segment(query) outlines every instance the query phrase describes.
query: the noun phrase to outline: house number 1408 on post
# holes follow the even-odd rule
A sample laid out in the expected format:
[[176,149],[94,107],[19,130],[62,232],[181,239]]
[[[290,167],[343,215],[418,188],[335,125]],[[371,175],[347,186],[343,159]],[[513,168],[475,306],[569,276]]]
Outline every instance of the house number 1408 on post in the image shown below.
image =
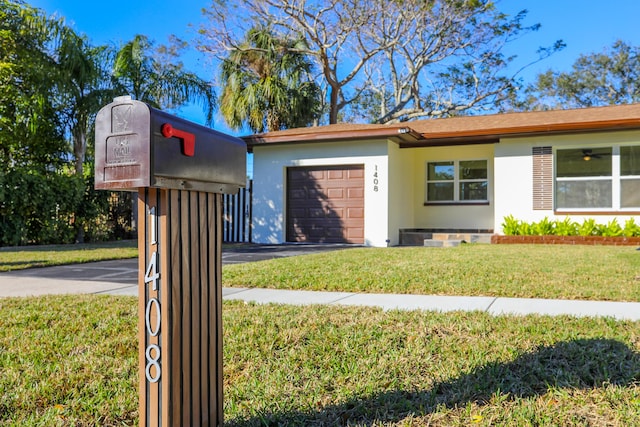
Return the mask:
[[[161,323],[161,308],[159,300],[154,297],[147,299],[145,313],[145,327],[148,337],[157,337],[160,332]],[[158,344],[148,344],[145,350],[146,363],[145,370],[146,379],[151,383],[159,382],[161,374],[161,367],[160,362],[161,350]],[[150,258],[148,262],[144,278],[145,286],[151,285],[151,291],[158,291],[158,281],[160,277],[157,266],[157,252],[155,249],[151,254]],[[157,246],[157,220],[155,207],[150,207],[148,217],[149,225],[149,242],[150,246]]]

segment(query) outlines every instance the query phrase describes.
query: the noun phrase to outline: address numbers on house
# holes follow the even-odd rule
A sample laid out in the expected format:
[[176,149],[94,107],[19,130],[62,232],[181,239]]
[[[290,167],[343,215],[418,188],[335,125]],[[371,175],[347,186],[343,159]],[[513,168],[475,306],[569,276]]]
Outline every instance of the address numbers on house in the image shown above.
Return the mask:
[[373,182],[373,190],[374,192],[378,192],[379,190],[379,178],[378,165],[374,165]]

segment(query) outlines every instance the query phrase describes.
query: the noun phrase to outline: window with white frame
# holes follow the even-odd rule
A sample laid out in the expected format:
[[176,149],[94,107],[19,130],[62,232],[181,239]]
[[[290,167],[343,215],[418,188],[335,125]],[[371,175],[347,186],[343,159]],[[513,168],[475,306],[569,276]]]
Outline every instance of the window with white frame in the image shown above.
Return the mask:
[[556,209],[563,210],[598,210],[634,208],[640,208],[640,146],[614,146],[610,147],[560,149],[556,151],[556,176],[555,201]]
[[640,207],[640,146],[626,146],[620,148],[620,208],[636,208]]
[[459,161],[450,161],[428,162],[427,165],[426,200],[428,203],[477,202],[484,202],[488,201],[488,181],[487,160],[461,160]]

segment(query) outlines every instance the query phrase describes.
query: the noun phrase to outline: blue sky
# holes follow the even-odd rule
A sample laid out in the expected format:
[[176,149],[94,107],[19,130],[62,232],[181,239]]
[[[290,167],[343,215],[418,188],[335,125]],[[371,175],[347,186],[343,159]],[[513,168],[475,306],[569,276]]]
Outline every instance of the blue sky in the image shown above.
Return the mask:
[[[529,69],[522,77],[529,78],[549,68],[560,70],[569,70],[571,65],[580,54],[598,52],[620,38],[634,45],[640,45],[640,32],[638,24],[640,13],[640,0],[611,0],[607,2],[600,0],[501,0],[497,6],[506,13],[513,14],[523,9],[529,10],[527,24],[541,23],[543,27],[537,32],[526,36],[513,44],[514,51],[523,57],[533,58],[536,49],[540,46],[548,46],[558,39],[562,39],[568,44],[566,49]],[[133,38],[134,34],[145,34],[157,43],[166,43],[170,34],[174,34],[188,41],[195,38],[195,31],[203,21],[201,10],[211,3],[206,0],[111,0],[107,2],[79,0],[27,0],[30,5],[40,8],[48,13],[62,16],[76,31],[86,34],[94,44],[123,43]],[[193,51],[183,61],[188,69],[197,73],[205,79],[211,79],[216,71],[207,66],[207,59]],[[181,115],[190,120],[202,123],[205,119],[196,106],[182,109]],[[216,118],[215,128],[226,131],[221,119]]]

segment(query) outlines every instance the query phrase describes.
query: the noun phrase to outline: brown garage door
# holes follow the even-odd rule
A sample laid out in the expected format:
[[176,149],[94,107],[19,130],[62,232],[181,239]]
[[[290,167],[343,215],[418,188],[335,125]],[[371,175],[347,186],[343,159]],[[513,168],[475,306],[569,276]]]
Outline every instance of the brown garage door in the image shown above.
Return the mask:
[[306,167],[295,167],[287,169],[287,241],[294,242],[338,243],[364,243],[364,165],[359,165],[338,166]]

